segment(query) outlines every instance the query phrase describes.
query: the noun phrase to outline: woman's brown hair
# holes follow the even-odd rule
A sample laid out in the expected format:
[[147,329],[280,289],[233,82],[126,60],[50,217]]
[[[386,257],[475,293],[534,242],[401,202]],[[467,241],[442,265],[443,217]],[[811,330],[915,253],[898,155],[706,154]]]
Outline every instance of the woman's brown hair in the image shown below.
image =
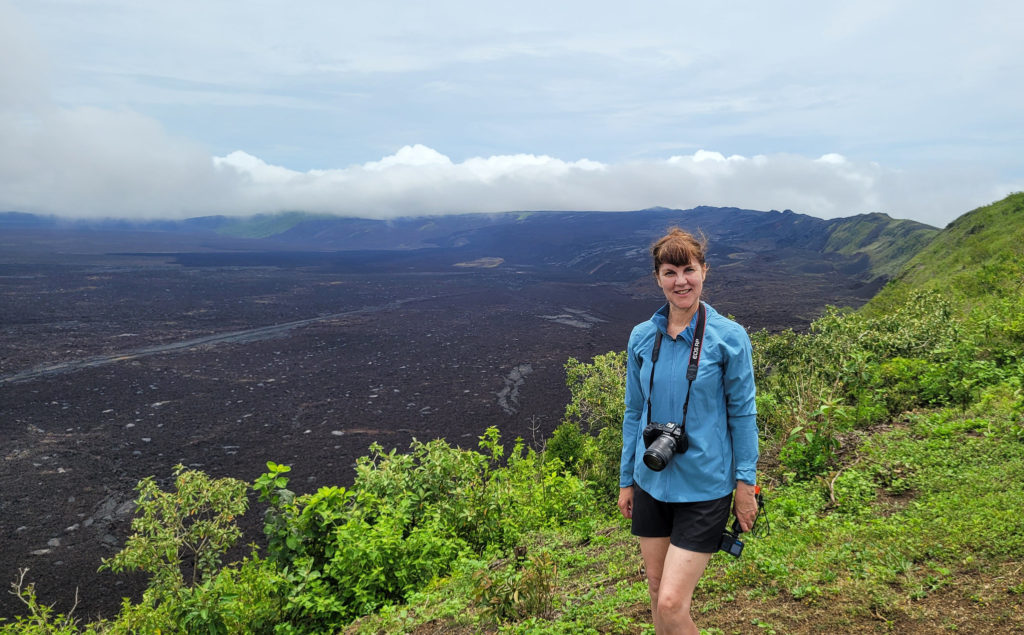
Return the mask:
[[699,232],[699,238],[688,232],[676,227],[671,227],[666,234],[654,243],[650,249],[653,260],[655,276],[663,263],[678,266],[684,266],[694,261],[706,268],[705,256],[707,245],[707,239],[703,232]]

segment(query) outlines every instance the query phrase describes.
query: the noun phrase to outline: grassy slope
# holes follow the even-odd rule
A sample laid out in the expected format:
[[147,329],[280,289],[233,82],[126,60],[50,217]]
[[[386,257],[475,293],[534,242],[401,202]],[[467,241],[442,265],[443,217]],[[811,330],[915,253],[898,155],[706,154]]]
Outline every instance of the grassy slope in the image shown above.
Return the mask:
[[285,212],[287,213],[266,214],[249,217],[228,219],[217,229],[218,233],[237,238],[268,238],[282,233],[306,221],[328,218],[333,218],[329,215],[318,215],[301,212]]
[[[694,614],[704,633],[925,633],[952,631],[975,633],[1024,632],[1024,583],[1020,574],[1024,553],[1024,524],[1017,513],[1018,493],[1002,485],[1024,479],[1024,445],[985,435],[986,427],[1003,424],[980,418],[959,419],[936,413],[916,415],[865,438],[847,467],[825,480],[773,488],[770,504],[771,536],[746,539],[744,555],[738,560],[716,554],[694,597]],[[569,531],[542,534],[527,546],[530,553],[549,553],[557,574],[551,610],[544,615],[499,623],[490,619],[473,599],[480,570],[494,569],[495,562],[471,562],[401,606],[391,607],[355,622],[345,633],[650,633],[647,593],[638,546],[625,522],[609,517],[592,538],[583,539]],[[888,490],[877,489],[877,476],[896,479]]]
[[1021,292],[1023,281],[1018,273],[1024,260],[1024,193],[1016,193],[1002,200],[966,213],[951,223],[923,249],[911,258],[897,277],[867,304],[867,312],[876,312],[901,302],[915,289],[936,289],[964,300],[973,300]]
[[840,219],[833,222],[829,229],[829,239],[824,248],[823,252],[850,255],[864,254],[870,262],[869,278],[883,277],[890,278],[896,275],[907,261],[939,233],[939,229],[914,221],[893,219],[885,214],[875,213]]

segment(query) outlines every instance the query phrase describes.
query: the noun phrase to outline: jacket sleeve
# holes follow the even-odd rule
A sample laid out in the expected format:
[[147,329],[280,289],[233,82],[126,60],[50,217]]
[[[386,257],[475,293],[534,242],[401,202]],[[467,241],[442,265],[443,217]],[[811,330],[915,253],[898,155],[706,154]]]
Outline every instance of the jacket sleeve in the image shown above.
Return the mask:
[[736,334],[727,345],[728,351],[724,372],[724,379],[728,427],[732,442],[734,463],[736,471],[735,478],[752,485],[756,483],[756,466],[759,455],[756,416],[756,392],[752,361],[752,352],[750,340],[745,331],[739,328]]
[[643,338],[635,327],[631,334],[626,352],[627,356],[627,365],[625,395],[625,412],[622,425],[622,450],[620,464],[619,487],[630,487],[634,481],[633,477],[635,460],[635,450],[640,432],[645,401],[640,379],[640,373],[642,361],[638,345]]

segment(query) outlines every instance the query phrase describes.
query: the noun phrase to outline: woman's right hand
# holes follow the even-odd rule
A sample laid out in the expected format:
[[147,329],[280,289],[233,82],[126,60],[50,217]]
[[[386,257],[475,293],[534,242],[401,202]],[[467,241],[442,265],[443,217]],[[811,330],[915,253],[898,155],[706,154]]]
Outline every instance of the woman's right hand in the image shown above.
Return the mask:
[[617,504],[620,511],[625,518],[630,519],[632,518],[633,506],[633,488],[631,485],[630,487],[620,488],[620,490]]

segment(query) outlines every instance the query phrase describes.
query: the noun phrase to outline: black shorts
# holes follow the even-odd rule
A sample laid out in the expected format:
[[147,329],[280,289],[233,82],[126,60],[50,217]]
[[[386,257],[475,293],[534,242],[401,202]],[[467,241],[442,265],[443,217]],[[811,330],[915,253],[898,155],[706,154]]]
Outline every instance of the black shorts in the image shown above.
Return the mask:
[[668,503],[656,500],[649,493],[634,485],[634,495],[632,513],[632,534],[641,537],[669,537],[672,545],[687,550],[702,553],[713,553],[717,551],[730,514],[732,497],[731,493],[717,500],[682,503]]

